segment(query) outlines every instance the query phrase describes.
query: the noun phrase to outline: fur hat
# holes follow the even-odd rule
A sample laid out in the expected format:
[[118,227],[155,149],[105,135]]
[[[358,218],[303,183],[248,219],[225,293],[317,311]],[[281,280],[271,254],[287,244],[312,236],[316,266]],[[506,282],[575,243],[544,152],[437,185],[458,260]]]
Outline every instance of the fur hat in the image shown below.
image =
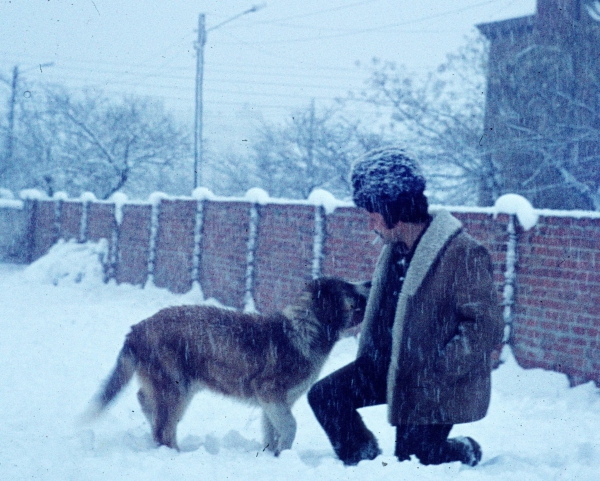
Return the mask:
[[351,173],[351,182],[353,190],[353,199],[355,204],[370,211],[374,210],[372,206],[394,203],[401,201],[409,201],[417,197],[422,197],[426,185],[426,181],[417,162],[409,157],[404,149],[396,147],[385,147],[370,151],[354,163]]

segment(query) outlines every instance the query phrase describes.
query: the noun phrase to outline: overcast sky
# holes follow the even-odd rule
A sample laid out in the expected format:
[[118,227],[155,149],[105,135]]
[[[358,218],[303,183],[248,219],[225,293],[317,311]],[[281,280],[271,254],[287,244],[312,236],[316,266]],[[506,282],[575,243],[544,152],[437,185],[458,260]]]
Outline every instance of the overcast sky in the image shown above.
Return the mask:
[[[360,89],[368,75],[367,67],[373,57],[406,65],[409,70],[423,73],[443,62],[446,54],[457,49],[477,24],[535,13],[535,0],[304,0],[300,2],[289,0],[220,0],[0,0],[0,77],[9,81],[13,66],[19,65],[23,77],[32,82],[41,80],[66,84],[72,88],[89,86],[116,93],[127,92],[155,96],[193,124],[196,53],[194,49],[199,13],[206,13],[207,42],[205,47],[204,92],[205,137],[211,142],[238,142],[244,134],[241,127],[253,115],[277,120],[297,108],[306,107],[313,97],[320,104],[326,104],[352,90]],[[254,5],[265,6],[223,25],[219,24],[249,9]],[[9,88],[0,82],[0,99],[9,95]],[[53,61],[52,67],[39,67]]]

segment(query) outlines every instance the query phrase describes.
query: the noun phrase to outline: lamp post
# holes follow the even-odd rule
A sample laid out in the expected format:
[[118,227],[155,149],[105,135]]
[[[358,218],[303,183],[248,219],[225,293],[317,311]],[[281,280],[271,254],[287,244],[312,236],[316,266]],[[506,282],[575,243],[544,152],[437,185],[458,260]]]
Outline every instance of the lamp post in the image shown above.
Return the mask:
[[256,5],[208,29],[205,28],[205,14],[199,14],[198,31],[198,38],[194,46],[197,51],[196,82],[195,103],[194,153],[194,189],[200,185],[202,178],[203,154],[203,141],[202,137],[203,129],[203,81],[204,59],[204,48],[206,41],[206,34],[244,15],[258,11],[266,5]]

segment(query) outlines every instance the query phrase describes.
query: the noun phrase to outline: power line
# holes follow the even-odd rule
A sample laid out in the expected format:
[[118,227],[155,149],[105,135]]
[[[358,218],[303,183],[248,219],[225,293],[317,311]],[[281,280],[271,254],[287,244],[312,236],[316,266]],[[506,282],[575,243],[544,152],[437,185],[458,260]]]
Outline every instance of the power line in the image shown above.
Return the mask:
[[[349,31],[347,32],[334,34],[283,40],[256,42],[242,42],[236,40],[237,45],[240,43],[248,46],[281,44],[304,42],[334,38],[353,36],[366,33],[395,29],[402,26],[411,25],[446,16],[452,14],[459,13],[485,5],[495,3],[496,0],[485,0],[487,1],[477,3],[427,16],[422,17],[404,22],[400,22],[374,27]],[[254,22],[252,26],[263,24],[267,24],[279,21],[312,16],[333,11],[345,9],[382,0],[366,0],[368,1],[358,2],[352,4],[318,11],[307,14],[303,14],[273,21],[258,22]],[[163,53],[167,52],[175,46],[191,40],[185,40],[190,34],[186,34],[178,40],[169,45]],[[153,58],[160,57],[161,54],[149,56],[147,61],[137,64],[130,65],[131,67],[156,68],[147,66],[147,62]],[[114,65],[123,65],[115,62],[93,62],[97,64]],[[0,54],[7,54],[7,52],[0,52]],[[513,3],[509,1],[509,5]],[[421,29],[420,33],[424,33]],[[77,60],[72,60],[75,61],[82,62]]]
[[[294,83],[286,81],[266,81],[243,78],[233,79],[230,71],[229,75],[221,77],[213,75],[209,77],[209,81],[221,84],[239,85],[246,86],[264,86],[283,87],[306,88],[314,88],[326,90],[340,90],[341,87],[339,82],[342,80],[351,80],[359,82],[367,79],[363,76],[354,78],[322,77],[336,82],[335,84],[313,83]],[[156,75],[154,80],[164,81],[175,80],[180,80],[184,83],[191,83],[194,79],[190,77]],[[90,76],[79,75],[69,72],[65,72],[62,77],[64,79],[85,81],[90,80]],[[158,88],[168,88],[176,90],[181,89],[180,84],[170,83],[154,83],[147,85]],[[105,83],[115,85],[138,86],[140,83],[124,80],[110,80]],[[54,78],[61,75],[60,71],[52,74]],[[296,76],[284,76],[285,79],[296,79]],[[94,78],[93,84],[98,84],[98,79]],[[311,80],[315,77],[306,77],[307,79]]]
[[[142,71],[123,71],[107,69],[92,69],[85,67],[68,67],[55,65],[55,71],[76,72],[86,72],[89,76],[79,76],[79,78],[85,78],[96,74],[115,75],[120,74],[134,76],[142,76],[146,78],[154,78],[166,80],[183,80],[181,81],[193,80],[193,74],[181,74],[181,75],[161,73],[149,74]],[[356,69],[341,70],[339,76],[327,75],[322,75],[309,73],[305,70],[298,72],[292,70],[288,73],[281,71],[277,71],[268,73],[269,77],[278,77],[298,79],[298,78],[319,79],[338,81],[349,78],[349,72],[357,74],[356,78],[362,78],[357,75],[361,73],[357,67]],[[218,77],[219,81],[227,82],[232,73],[231,68],[218,68],[211,68],[211,73],[219,73],[226,74],[227,77]],[[246,76],[251,76],[264,75],[264,73],[245,69],[236,68],[233,73]],[[262,80],[256,82],[263,84]]]
[[[146,69],[154,69],[154,67],[143,64],[135,64],[119,62],[101,61],[95,61],[76,59],[62,58],[59,65],[55,59],[55,66],[60,66],[60,64],[68,64],[70,63],[88,65],[100,65],[117,66],[128,70],[137,68]],[[236,67],[246,67],[255,69],[258,65],[261,69],[278,70],[300,70],[298,67],[282,65],[273,66],[269,65],[262,65],[255,63],[242,64],[236,63]],[[37,60],[38,56],[22,55],[17,59],[12,53],[0,51],[0,55],[2,55],[10,60],[6,60],[10,65],[21,62],[23,58],[28,58]],[[315,69],[327,71],[352,71],[352,68],[337,67],[333,67],[329,65],[322,65],[320,66],[315,66]],[[168,67],[172,70],[182,70],[189,71],[194,69],[190,66],[176,66],[174,67]],[[217,66],[230,66],[231,64],[213,61],[210,65]],[[243,42],[237,42],[249,46],[253,45],[251,43]],[[90,70],[87,66],[85,70],[95,71],[95,69]],[[190,56],[190,62],[192,61]]]
[[[315,98],[319,100],[333,102],[345,96],[346,92],[340,92],[340,95],[321,95],[309,94],[305,95],[288,93],[279,93],[271,91],[241,90],[213,88],[208,87],[204,90],[212,96],[227,95],[241,96],[249,98],[287,99],[305,100],[303,99]],[[134,93],[141,97],[159,97],[188,102],[193,102],[193,91],[191,90],[185,95],[178,96],[166,93],[162,93],[159,91],[181,91],[180,87],[169,85],[151,85],[152,93],[146,93],[138,90]],[[88,84],[81,87],[82,88],[98,89],[105,92],[124,93],[122,89],[115,88],[117,85],[137,87],[137,84],[133,84],[125,82],[117,82],[108,84]],[[217,103],[222,101],[211,100],[209,96],[207,102]],[[243,104],[249,102],[238,102]]]
[[449,10],[440,13],[418,18],[404,22],[398,22],[374,27],[352,30],[345,33],[326,35],[273,41],[261,41],[253,43],[253,45],[271,45],[276,44],[280,45],[313,41],[354,36],[366,33],[378,32],[387,30],[396,29],[401,26],[410,25],[446,16],[452,14],[461,13],[468,10],[497,2],[497,0],[485,0],[487,1],[481,2],[457,9]]
[[[315,98],[320,101],[329,103],[334,102],[341,97],[343,98],[349,89],[343,91],[337,87],[319,85],[318,88],[322,90],[340,90],[340,95],[308,95],[289,93],[263,92],[245,89],[241,90],[206,87],[206,92],[211,95],[206,100],[206,105],[209,110],[207,113],[224,105],[241,107],[253,106],[258,110],[271,110],[288,111],[297,109],[299,104],[303,105],[309,98]],[[187,112],[191,111],[193,103],[193,94],[191,87],[187,95],[172,95],[167,92],[181,91],[180,86],[169,84],[153,84],[145,88],[152,90],[150,94],[141,93],[138,88],[136,94],[145,97],[160,98],[172,104],[189,105]],[[116,87],[138,87],[138,84],[125,81],[109,82],[105,84],[97,81],[84,87],[89,88],[96,88],[106,92],[112,92],[123,94],[123,90]],[[219,96],[228,97],[233,95],[247,99],[238,101],[214,99]],[[243,85],[260,86],[265,84],[260,82],[240,81]],[[284,85],[277,83],[271,83],[275,85],[280,85],[288,87],[307,88],[307,85],[291,84]],[[77,80],[78,76],[69,75],[68,77],[62,77],[63,82]],[[272,100],[277,100],[280,104],[273,104]],[[83,78],[84,82],[88,80],[87,76]],[[237,83],[232,81],[231,86]],[[61,80],[60,74],[57,79]],[[53,75],[54,79],[58,75]]]
[[305,14],[301,14],[285,17],[281,19],[278,19],[266,21],[259,21],[254,24],[261,24],[266,25],[271,24],[275,24],[279,22],[298,19],[301,18],[305,18],[320,15],[324,13],[329,13],[348,9],[367,4],[380,2],[382,0],[364,0],[366,1],[357,2],[350,4],[321,10]]
[[[340,82],[364,80],[364,73],[357,68],[338,68],[326,67],[319,69],[314,73],[294,67],[281,66],[277,67],[272,66],[242,65],[237,64],[232,67],[224,63],[211,63],[211,69],[209,79],[220,82],[231,83],[271,85],[294,86],[305,88],[317,87],[321,88],[337,88]],[[193,79],[190,67],[171,67],[167,69],[176,73],[167,73],[163,72],[147,73],[145,66],[139,70],[129,67],[123,67],[122,64],[104,63],[110,66],[115,65],[123,69],[88,67],[87,65],[96,65],[103,62],[71,61],[56,65],[51,78],[56,78],[56,73],[65,72],[69,80],[87,80],[93,77],[94,83],[98,83],[97,75],[105,75],[113,78],[104,79],[107,83],[127,85],[140,85],[139,81],[127,81],[119,80],[128,77],[141,77],[145,84],[149,79],[156,79],[168,81],[172,80],[185,82],[189,82]],[[271,78],[282,79],[282,82],[266,82],[259,80],[253,81],[252,78],[261,77],[266,74]],[[297,82],[291,84],[289,80],[307,79],[307,83],[301,85]],[[336,87],[330,87],[323,85],[322,81],[329,81],[336,84]],[[234,75],[238,77],[245,76],[247,80],[230,80]],[[84,72],[88,75],[77,75],[77,72]],[[262,69],[257,72],[256,67]]]
[[[289,91],[282,93],[270,91],[260,91],[248,89],[229,89],[206,87],[205,91],[213,96],[224,95],[232,95],[253,98],[284,99],[305,100],[311,98],[324,101],[333,102],[343,98],[349,89],[345,90],[338,88],[341,94],[337,95],[294,94]],[[96,82],[83,85],[82,88],[97,89],[101,91],[110,92],[123,93],[122,89],[115,88],[116,86],[137,87],[137,84],[124,81],[119,82],[101,83]],[[171,99],[186,102],[191,102],[193,98],[193,90],[190,88],[186,95],[174,95],[166,93],[153,93],[149,94],[143,93],[138,90],[136,94],[142,97],[158,97]],[[148,87],[155,91],[182,91],[180,86],[169,84],[154,84]],[[280,84],[272,84],[284,87],[295,87],[299,89],[306,87],[306,85]],[[334,86],[311,86],[326,90],[335,90]],[[255,102],[249,101],[233,102],[233,103],[242,105]],[[219,103],[225,101],[208,99],[207,102],[212,103]],[[249,82],[242,83],[253,85],[263,85],[259,82],[253,83]],[[59,80],[67,81],[66,77],[59,78]],[[40,82],[35,82],[28,88],[30,88]],[[68,80],[72,80],[74,76],[69,76]]]
[[[487,1],[475,3],[464,7],[447,10],[438,14],[430,15],[411,20],[369,28],[349,31],[349,32],[300,38],[258,42],[240,42],[238,38],[235,42],[251,47],[258,47],[258,45],[280,45],[285,44],[351,36],[355,36],[360,34],[398,28],[405,25],[412,25],[452,14],[458,13],[495,2],[492,0]],[[258,22],[253,22],[253,26],[258,25],[316,16],[337,11],[377,2],[382,0],[366,0],[364,1],[356,2],[346,5],[318,10],[310,13],[289,16],[273,20]],[[163,55],[152,55],[148,57],[146,61],[130,65],[129,68],[134,69],[140,68],[143,69],[158,70],[163,67],[165,63],[173,61],[173,57],[158,66],[149,66],[148,62],[155,58],[159,58],[176,46],[189,41],[191,44],[191,34],[185,34],[177,40],[166,47],[163,51]],[[114,62],[94,62],[94,64],[113,65],[124,66],[120,63]],[[135,75],[127,71],[116,73],[120,76]],[[92,62],[80,61],[73,59],[72,61],[87,64]],[[327,67],[313,65],[313,68],[320,68],[327,69]],[[0,52],[0,54],[8,54],[5,52]],[[278,66],[279,70],[284,67]],[[514,0],[507,3],[512,4]],[[272,55],[272,52],[265,52]],[[234,38],[236,37],[230,34]]]
[[[155,58],[164,57],[167,52],[186,41],[188,33],[166,47],[162,55],[150,55],[146,61],[125,66],[119,62],[100,61],[96,62],[74,59],[66,59],[63,63],[66,67],[56,65],[55,70],[66,70],[68,78],[63,77],[64,81],[74,81],[90,82],[89,76],[69,73],[85,70],[87,73],[117,76],[100,83],[96,77],[94,84],[105,90],[115,91],[115,86],[132,87],[165,91],[182,90],[182,85],[164,84],[159,81],[179,80],[184,83],[193,81],[191,54],[189,67],[169,66],[169,72],[181,72],[182,75],[167,74],[163,72],[167,64],[177,61],[182,57],[174,55],[157,65],[149,65]],[[267,72],[270,77],[283,79],[283,82],[266,82],[249,79],[231,79],[232,67],[225,62],[211,62],[211,82],[233,86],[276,86],[290,89],[295,88],[319,89],[321,91],[343,91],[353,87],[340,86],[340,83],[355,82],[368,79],[356,76],[348,77],[347,72],[357,73],[357,69],[333,67],[312,64],[311,68],[322,74],[309,74],[296,67],[286,65],[282,62],[277,66],[260,65],[256,63],[243,65],[238,63],[233,67],[235,75],[249,77]],[[265,44],[277,45],[359,35],[365,33],[399,28],[406,25],[412,25],[495,2],[489,0],[408,21],[369,28],[309,38],[285,39],[268,42],[252,41],[240,41],[230,32],[224,32],[240,44],[286,61],[285,57],[261,48]],[[259,98],[302,100],[313,97],[327,101],[334,101],[336,97],[293,94],[289,92],[285,94],[263,93],[250,90],[214,89],[209,88],[205,91],[215,95],[240,95],[254,99],[250,102],[213,102],[222,105],[256,105],[260,108],[276,108],[289,109],[288,106],[260,105]],[[377,2],[382,0],[366,0],[358,2],[268,21],[253,23],[265,25],[315,16]],[[178,102],[186,102],[186,97],[161,94],[160,98],[171,99]],[[320,80],[330,80],[337,85],[314,84]],[[292,76],[293,80],[308,79],[306,84],[290,81]],[[12,53],[0,52],[4,56],[14,56]],[[49,77],[57,79],[57,71]],[[214,104],[208,98],[206,104]],[[224,77],[226,66],[228,75]],[[192,53],[191,45],[187,52]],[[324,75],[324,71],[333,75]],[[190,71],[190,75],[182,74]],[[85,67],[91,65],[95,68]]]
[[[150,75],[144,70],[155,70],[155,67],[136,64],[127,64],[112,62],[92,61],[73,59],[65,60],[55,61],[55,68],[73,70],[78,70],[95,73],[134,75]],[[294,77],[302,76],[306,77],[321,76],[310,73],[307,73],[305,69],[297,66],[283,65],[265,65],[257,63],[247,64],[236,63],[232,65],[238,72],[256,73],[262,71],[275,71],[271,75],[284,75],[282,72],[288,71],[293,73]],[[326,72],[339,72],[340,74],[356,72],[357,68],[345,67],[336,67],[329,65],[314,65],[310,67],[316,70]],[[210,61],[211,70],[221,67],[226,68],[228,72],[231,72],[232,64],[216,61]],[[190,66],[177,66],[169,67],[169,71],[194,72],[190,63]],[[11,57],[5,56],[5,62],[10,66],[20,62],[22,58]],[[118,70],[87,67],[90,65],[94,66],[101,65],[120,67]],[[163,74],[156,74],[168,78],[177,78],[177,75],[172,76]],[[68,64],[82,65],[81,67],[75,66],[71,66]],[[251,47],[251,43],[246,45]],[[5,52],[0,52],[1,56]]]
[[[338,91],[354,87],[356,83],[366,81],[367,74],[357,68],[350,70],[354,75],[348,77],[347,70],[342,70],[338,76],[301,73],[291,70],[287,73],[275,71],[268,74],[270,78],[278,78],[282,81],[266,81],[252,78],[262,74],[242,69],[238,69],[233,72],[229,69],[214,68],[209,78],[210,82],[215,82],[222,84],[249,86],[268,86],[288,88],[315,88],[321,90]],[[70,82],[79,81],[93,85],[101,85],[103,89],[110,85],[118,85],[134,87],[139,86],[141,82],[107,78],[100,80],[98,76],[104,74],[110,75],[121,72],[110,69],[79,67],[64,66],[56,65],[48,80],[54,81],[59,80]],[[131,77],[142,77],[146,80],[153,79],[152,83],[146,82],[145,88],[181,89],[181,82],[189,84],[193,79],[191,75],[177,75],[161,73],[150,75],[144,72],[125,71]],[[301,78],[308,80],[304,82],[294,82],[289,80],[297,80]],[[78,75],[77,72],[84,72],[89,75]],[[324,84],[323,79],[330,82]],[[167,84],[161,83],[161,81],[169,82]],[[77,62],[85,64],[88,62]],[[176,83],[172,81],[181,81]]]
[[[261,76],[267,72],[270,77],[284,78],[291,77],[295,79],[301,78],[331,80],[337,82],[348,78],[349,73],[356,79],[362,78],[362,74],[359,68],[325,66],[312,64],[310,68],[318,73],[294,66],[281,65],[241,64],[237,63],[233,66],[227,63],[210,61],[211,72],[225,73],[230,77],[233,67],[233,72],[239,75],[254,76]],[[189,80],[192,76],[192,66],[169,66],[168,71],[181,72],[181,75],[173,74],[167,74],[162,72],[148,73],[148,69],[156,72],[156,68],[138,64],[124,66],[122,63],[69,59],[55,63],[54,71],[65,70],[69,72],[74,71],[82,71],[91,74],[115,75],[121,78],[127,76],[142,76],[146,78],[152,78]],[[0,52],[3,56],[9,67],[21,61],[12,58],[8,59],[5,52]],[[114,66],[118,69],[106,68],[96,68],[97,65]],[[275,57],[280,58],[282,56],[266,52]],[[333,74],[329,76],[326,72]],[[77,78],[86,78],[81,76]]]

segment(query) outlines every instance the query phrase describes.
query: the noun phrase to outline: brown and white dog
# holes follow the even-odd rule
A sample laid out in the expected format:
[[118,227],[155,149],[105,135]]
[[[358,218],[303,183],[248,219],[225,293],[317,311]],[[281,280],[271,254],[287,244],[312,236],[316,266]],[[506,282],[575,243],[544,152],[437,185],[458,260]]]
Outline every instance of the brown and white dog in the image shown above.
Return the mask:
[[321,278],[309,282],[297,302],[280,313],[265,316],[206,306],[182,306],[166,308],[132,327],[119,354],[115,368],[94,401],[94,414],[100,414],[137,372],[141,386],[137,396],[151,427],[154,440],[159,444],[177,449],[176,428],[194,394],[204,388],[260,406],[263,410],[262,419],[265,446],[276,454],[291,447],[296,434],[296,422],[291,411],[292,405],[314,382],[333,347],[343,331],[362,322],[369,289],[368,283],[350,283],[334,278]]

